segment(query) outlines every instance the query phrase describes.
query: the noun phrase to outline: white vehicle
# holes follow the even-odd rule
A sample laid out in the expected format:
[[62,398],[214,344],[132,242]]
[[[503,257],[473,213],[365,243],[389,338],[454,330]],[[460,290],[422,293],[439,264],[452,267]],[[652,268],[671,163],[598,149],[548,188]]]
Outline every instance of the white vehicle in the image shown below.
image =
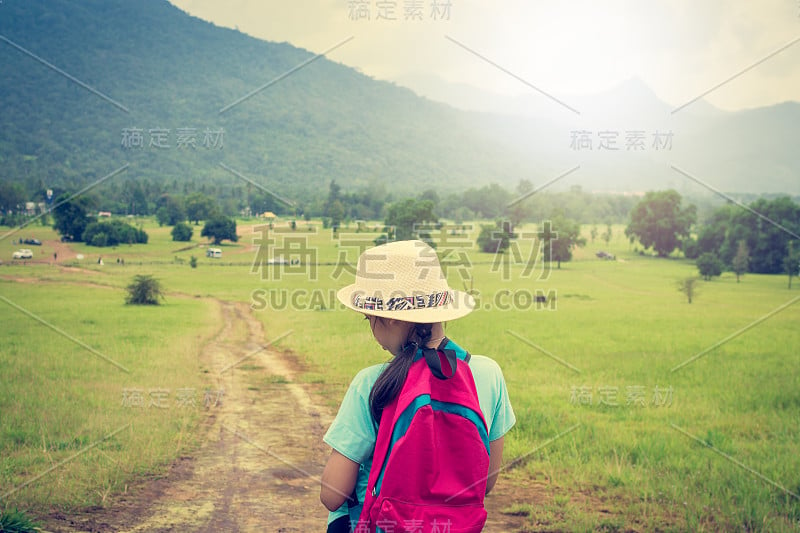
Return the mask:
[[12,258],[15,259],[29,259],[33,258],[33,254],[31,250],[29,249],[21,249],[14,252],[13,251]]
[[222,256],[222,250],[218,248],[208,248],[206,252],[206,257],[221,258]]

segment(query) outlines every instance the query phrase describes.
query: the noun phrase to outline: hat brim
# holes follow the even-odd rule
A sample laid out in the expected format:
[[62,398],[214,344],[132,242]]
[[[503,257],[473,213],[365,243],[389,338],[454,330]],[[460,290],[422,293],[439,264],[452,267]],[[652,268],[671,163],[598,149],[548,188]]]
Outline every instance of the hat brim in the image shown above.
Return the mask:
[[432,323],[443,322],[457,319],[467,315],[475,309],[476,303],[473,297],[466,292],[450,289],[452,299],[447,304],[435,307],[398,310],[384,310],[364,309],[353,305],[353,296],[358,293],[363,294],[363,289],[358,289],[354,283],[341,289],[337,293],[338,300],[347,308],[366,315],[397,319],[413,323]]

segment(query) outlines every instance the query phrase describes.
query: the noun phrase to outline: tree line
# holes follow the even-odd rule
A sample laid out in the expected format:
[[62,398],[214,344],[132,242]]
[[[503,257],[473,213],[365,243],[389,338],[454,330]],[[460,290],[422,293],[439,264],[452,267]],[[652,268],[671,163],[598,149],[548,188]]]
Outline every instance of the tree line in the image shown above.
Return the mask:
[[[610,228],[612,222],[628,221],[625,231],[632,245],[636,242],[663,258],[675,253],[696,261],[702,276],[709,279],[725,270],[734,272],[738,278],[746,272],[797,275],[800,254],[800,206],[787,196],[756,199],[748,205],[730,202],[706,213],[702,223],[698,224],[698,210],[694,204],[685,205],[682,196],[674,190],[648,192],[642,199],[621,196],[589,194],[577,186],[562,192],[537,192],[532,183],[522,179],[513,192],[492,184],[441,197],[433,188],[422,191],[416,196],[396,199],[378,184],[357,192],[346,192],[332,179],[324,199],[295,207],[290,217],[321,217],[335,231],[343,221],[383,219],[387,230],[379,240],[424,238],[416,228],[422,224],[437,224],[441,218],[457,223],[477,219],[495,219],[494,223],[482,226],[477,245],[485,252],[502,252],[516,235],[513,229],[523,222],[547,222],[547,230],[556,235],[546,252],[552,261],[570,261],[573,248],[587,244],[580,231],[580,225],[601,220]],[[151,203],[143,187],[131,189],[129,208],[140,214],[154,215],[159,224],[172,226],[174,240],[191,240],[193,225],[206,221],[201,235],[211,237],[217,243],[225,239],[236,240],[235,216],[243,212],[231,212],[232,205],[199,191],[182,194],[162,193]],[[146,232],[119,221],[97,220],[97,209],[108,205],[105,199],[89,194],[73,197],[65,192],[55,199],[54,226],[64,238],[99,246],[147,242]],[[266,192],[249,190],[235,208],[271,207],[285,215],[290,206]],[[12,184],[1,184],[0,189],[0,208],[13,215],[24,197],[22,189]],[[592,242],[597,235],[596,224],[592,229]],[[602,238],[611,237],[609,229]]]
[[632,244],[636,239],[647,249],[652,249],[658,256],[665,257],[678,250],[687,258],[695,260],[701,275],[706,279],[720,275],[723,270],[734,272],[739,280],[743,273],[781,274],[788,273],[790,282],[800,271],[800,207],[786,195],[772,199],[760,198],[747,205],[729,202],[713,211],[702,224],[697,225],[697,211],[694,205],[683,206],[681,197],[675,190],[648,192],[632,210],[626,232]]
[[[137,228],[120,219],[101,219],[97,214],[96,205],[92,196],[81,196],[63,195],[56,199],[52,213],[54,221],[53,226],[62,237],[62,240],[81,242],[100,247],[127,244],[147,243],[148,235],[141,227]],[[238,241],[235,218],[224,215],[213,198],[197,193],[185,199],[163,195],[156,213],[156,218],[160,225],[173,225],[171,234],[174,241],[190,241],[193,233],[192,227],[188,222],[198,225],[201,220],[205,222],[200,236],[212,238],[215,244],[220,244],[222,240]]]

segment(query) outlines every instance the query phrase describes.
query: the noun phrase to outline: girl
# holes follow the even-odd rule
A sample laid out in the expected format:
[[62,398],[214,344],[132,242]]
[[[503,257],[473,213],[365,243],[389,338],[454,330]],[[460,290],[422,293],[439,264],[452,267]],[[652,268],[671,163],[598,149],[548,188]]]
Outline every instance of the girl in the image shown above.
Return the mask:
[[[340,290],[337,296],[345,306],[364,315],[377,342],[394,356],[389,363],[369,367],[359,372],[351,383],[335,419],[323,439],[333,449],[323,473],[320,499],[329,511],[328,533],[349,532],[358,520],[364,500],[382,410],[393,401],[403,387],[408,371],[419,348],[441,348],[445,343],[461,350],[445,337],[443,322],[466,316],[476,305],[469,294],[449,288],[434,250],[422,241],[399,241],[376,247],[364,252],[359,258],[355,283]],[[490,456],[486,490],[487,494],[495,484],[502,460],[503,437],[515,422],[502,372],[494,361],[485,356],[470,356],[469,365],[474,380],[480,406],[488,431]]]

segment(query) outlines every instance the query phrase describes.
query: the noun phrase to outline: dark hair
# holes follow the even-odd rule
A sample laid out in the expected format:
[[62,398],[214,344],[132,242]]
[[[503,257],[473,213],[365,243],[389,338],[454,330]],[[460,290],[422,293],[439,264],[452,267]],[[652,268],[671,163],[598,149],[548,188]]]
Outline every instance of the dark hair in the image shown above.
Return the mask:
[[376,422],[380,422],[383,409],[397,397],[406,379],[418,348],[425,345],[432,337],[432,324],[415,324],[408,342],[402,347],[401,352],[392,359],[378,377],[373,387],[369,397],[371,414]]

